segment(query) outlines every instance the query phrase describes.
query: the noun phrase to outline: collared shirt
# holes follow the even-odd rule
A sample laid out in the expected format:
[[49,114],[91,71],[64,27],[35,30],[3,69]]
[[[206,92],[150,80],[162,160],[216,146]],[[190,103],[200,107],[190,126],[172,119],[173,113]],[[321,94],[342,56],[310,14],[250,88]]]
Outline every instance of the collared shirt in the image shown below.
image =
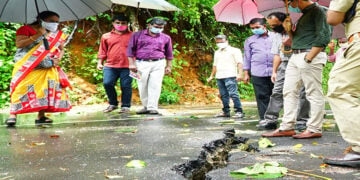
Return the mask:
[[230,45],[225,48],[216,50],[214,56],[214,61],[213,66],[217,67],[216,68],[216,79],[222,79],[232,77],[236,77],[238,73],[238,67],[237,69],[238,64],[242,64],[243,62],[242,54],[240,49],[233,47],[232,48]]
[[127,32],[123,34],[116,33],[114,29],[110,32],[106,33],[102,35],[101,42],[99,49],[98,56],[99,59],[106,60],[104,66],[108,67],[117,68],[128,68],[129,64],[128,59],[126,55],[126,52],[130,38],[131,38],[132,32]]
[[264,36],[256,35],[254,35],[246,39],[244,49],[244,64],[243,69],[248,71],[249,70],[251,71],[251,75],[261,77],[268,77],[272,75],[272,70],[273,60],[274,54],[271,53],[272,43],[272,41],[274,34],[273,32],[268,32],[268,35]]
[[[293,53],[290,53],[284,54],[282,50],[284,46],[283,47],[284,40],[285,40],[290,37],[287,34],[275,33],[272,44],[271,53],[275,55],[279,55],[281,59],[281,61],[288,61],[290,58],[292,54]],[[287,49],[288,48],[284,49],[287,50]]]
[[147,29],[141,31],[134,33],[130,40],[129,45],[127,51],[127,56],[130,57],[135,57],[138,59],[159,59],[166,58],[167,60],[171,60],[173,59],[172,44],[171,37],[163,33],[159,33],[154,37],[150,35]]
[[330,41],[331,37],[332,30],[331,26],[327,24],[326,19],[326,14],[324,9],[315,3],[313,3],[302,10],[303,14],[299,20],[293,26],[293,30],[292,49],[310,49],[313,47],[326,47]]
[[[360,32],[360,3],[359,1],[356,7],[356,13],[354,17],[350,22],[345,24],[345,33],[347,38],[348,38],[352,35],[358,32]],[[354,2],[354,0],[332,0],[329,7],[329,10],[337,11],[342,12],[346,12],[350,9]]]

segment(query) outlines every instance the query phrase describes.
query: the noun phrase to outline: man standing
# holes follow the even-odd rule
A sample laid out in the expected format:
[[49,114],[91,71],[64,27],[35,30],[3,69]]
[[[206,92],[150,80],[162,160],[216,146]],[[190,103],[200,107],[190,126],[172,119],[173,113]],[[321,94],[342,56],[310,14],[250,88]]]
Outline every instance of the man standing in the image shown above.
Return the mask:
[[218,117],[230,117],[230,113],[229,98],[233,100],[235,112],[234,118],[243,118],[243,112],[242,107],[239,96],[237,82],[242,79],[242,54],[240,49],[232,47],[228,44],[227,37],[224,35],[218,35],[214,38],[219,49],[215,52],[214,56],[214,60],[212,72],[210,76],[207,80],[209,83],[213,78],[216,73],[216,78],[223,106],[222,112],[215,116]]
[[[285,78],[285,73],[288,61],[292,54],[291,51],[291,43],[289,37],[282,24],[286,18],[286,14],[281,12],[276,12],[269,14],[267,20],[270,27],[276,32],[273,40],[271,52],[275,55],[273,62],[273,70],[271,79],[274,83],[274,87],[270,99],[270,101],[264,116],[265,120],[260,122],[257,126],[261,130],[265,129],[268,130],[277,128],[277,123],[280,111],[283,107],[283,89]],[[298,111],[297,120],[296,124],[295,129],[300,130],[306,129],[306,123],[309,117],[310,105],[308,101],[306,100],[305,89],[306,88],[302,87],[300,93],[300,105]]]
[[271,52],[272,40],[274,33],[267,30],[265,26],[265,19],[261,18],[255,18],[250,21],[250,27],[254,35],[246,39],[244,49],[245,56],[244,57],[244,68],[243,66],[244,73],[244,77],[243,81],[247,84],[250,80],[250,76],[249,71],[251,72],[251,77],[255,93],[260,121],[264,120],[264,115],[269,102],[273,87],[273,84],[271,80],[273,59],[274,56]]
[[329,85],[328,98],[341,134],[344,139],[352,146],[352,150],[348,153],[339,157],[333,157],[325,158],[324,162],[328,164],[343,166],[360,167],[360,98],[360,75],[359,77],[360,68],[360,3],[353,0],[333,0],[331,3],[329,8],[327,22],[334,26],[343,22],[346,12],[351,11],[352,10],[355,15],[351,20],[345,23],[345,32],[348,39],[349,46],[344,52],[344,54],[341,58],[337,59],[335,64],[330,74]]
[[[110,105],[103,112],[110,112],[118,108],[117,94],[115,89],[115,85],[120,77],[121,90],[122,94],[121,101],[121,109],[120,113],[126,113],[130,111],[132,92],[132,79],[129,75],[129,65],[128,60],[126,54],[127,47],[132,33],[128,29],[128,18],[122,14],[114,15],[112,19],[112,23],[114,28],[112,31],[107,33],[102,36],[98,56],[99,59],[97,67],[98,70],[103,70],[103,82]],[[105,66],[103,64],[105,60]]]
[[142,104],[144,108],[138,111],[137,114],[158,114],[158,103],[160,96],[164,73],[170,75],[173,57],[171,37],[163,33],[162,32],[167,22],[161,18],[155,17],[150,22],[147,29],[134,33],[130,40],[127,53],[130,65],[130,70],[135,72],[138,71],[141,76],[139,81],[138,79],[138,87]]
[[[326,22],[326,15],[324,9],[317,4],[309,0],[294,0],[289,2],[289,10],[297,12],[301,11],[303,14],[297,23],[289,27],[288,21],[285,19],[286,24],[285,28],[289,33],[292,38],[292,46],[293,54],[290,59],[286,70],[284,86],[284,114],[282,123],[278,129],[270,133],[261,134],[265,137],[270,137],[291,136],[297,139],[314,138],[318,138],[322,136],[323,110],[325,104],[322,89],[322,70],[327,60],[327,56],[324,49],[330,41],[331,33],[331,28]],[[294,128],[296,120],[299,98],[299,91],[302,85],[305,85],[306,96],[310,103],[311,111],[311,116],[307,123],[307,129],[301,133],[296,135]]]

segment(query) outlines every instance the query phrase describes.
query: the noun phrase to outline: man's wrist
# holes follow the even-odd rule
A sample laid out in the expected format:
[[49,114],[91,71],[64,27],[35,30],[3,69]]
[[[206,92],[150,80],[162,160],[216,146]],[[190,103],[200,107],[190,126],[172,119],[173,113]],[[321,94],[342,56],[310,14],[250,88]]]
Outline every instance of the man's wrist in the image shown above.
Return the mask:
[[311,63],[312,59],[308,58],[307,57],[307,53],[304,57],[304,61],[307,63]]

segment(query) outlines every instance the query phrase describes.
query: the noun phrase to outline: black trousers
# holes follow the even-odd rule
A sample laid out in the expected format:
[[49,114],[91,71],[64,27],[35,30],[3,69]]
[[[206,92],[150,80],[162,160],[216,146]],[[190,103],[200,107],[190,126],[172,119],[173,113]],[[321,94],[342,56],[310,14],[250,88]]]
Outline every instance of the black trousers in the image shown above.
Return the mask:
[[259,116],[260,120],[264,120],[264,115],[268,106],[274,85],[271,80],[271,77],[261,77],[253,76],[251,77],[253,86],[254,87],[257,105]]

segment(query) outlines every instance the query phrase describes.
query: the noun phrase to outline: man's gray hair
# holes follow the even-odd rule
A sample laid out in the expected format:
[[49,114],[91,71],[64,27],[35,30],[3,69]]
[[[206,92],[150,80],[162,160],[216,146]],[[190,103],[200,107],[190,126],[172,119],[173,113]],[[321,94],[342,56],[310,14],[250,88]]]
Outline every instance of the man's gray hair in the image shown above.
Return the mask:
[[222,34],[218,34],[220,35],[215,36],[215,39],[222,39],[227,40],[227,36]]

